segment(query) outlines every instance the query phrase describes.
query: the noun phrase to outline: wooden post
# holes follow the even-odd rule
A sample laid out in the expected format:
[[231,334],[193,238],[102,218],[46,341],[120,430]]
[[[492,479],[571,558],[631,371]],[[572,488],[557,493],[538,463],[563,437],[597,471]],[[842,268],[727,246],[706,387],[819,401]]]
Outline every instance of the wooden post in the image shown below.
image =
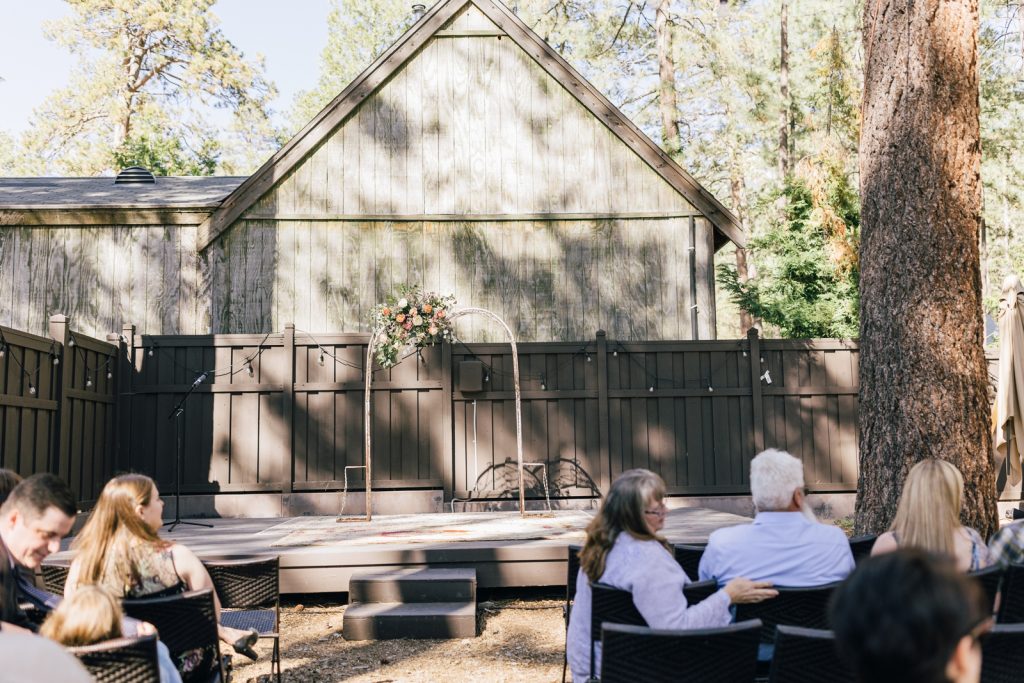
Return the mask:
[[107,366],[113,375],[112,389],[113,395],[113,401],[108,422],[107,432],[110,436],[107,444],[108,456],[105,460],[110,466],[110,470],[104,473],[104,480],[109,480],[119,470],[118,463],[118,457],[120,437],[119,428],[119,419],[121,408],[119,396],[118,384],[121,380],[122,373],[119,364],[124,350],[120,333],[108,333],[106,337],[107,342],[117,347],[117,353],[112,363]]
[[284,480],[282,484],[282,494],[287,495],[292,493],[295,476],[295,433],[294,406],[296,367],[297,362],[295,350],[295,323],[286,323],[283,335],[283,361],[288,372],[283,379],[284,396],[283,401],[283,420],[287,434],[288,445],[281,457],[284,459],[281,470]]
[[131,467],[131,425],[133,404],[130,397],[134,387],[136,346],[136,326],[132,324],[127,324],[122,326],[122,351],[119,361],[121,372],[118,373],[118,430],[119,434],[118,469],[122,471],[129,471]]
[[599,329],[596,333],[597,341],[597,354],[598,405],[599,423],[598,427],[599,441],[599,463],[600,471],[598,480],[603,494],[609,490],[610,484],[611,463],[609,449],[610,440],[609,417],[608,374],[607,345],[607,332]]
[[451,501],[454,497],[455,459],[456,455],[454,451],[454,428],[453,417],[454,413],[453,398],[453,352],[451,343],[441,343],[441,350],[442,364],[441,375],[443,384],[442,391],[442,415],[441,424],[444,461],[441,472],[443,491],[442,508],[444,502]]
[[760,453],[764,448],[764,433],[763,398],[761,381],[762,371],[760,342],[758,330],[755,326],[747,330],[749,349],[752,410],[753,425],[752,423],[754,453]]
[[[56,450],[51,454],[51,464],[50,471],[70,484],[70,469],[68,461],[70,429],[70,401],[67,397],[73,378],[74,360],[73,356],[74,348],[68,345],[70,334],[70,318],[61,314],[50,316],[49,329],[50,336],[60,347],[61,361],[58,381],[55,388],[54,398],[58,406],[54,426],[56,438],[52,440]],[[74,491],[77,498],[81,498],[81,490]]]

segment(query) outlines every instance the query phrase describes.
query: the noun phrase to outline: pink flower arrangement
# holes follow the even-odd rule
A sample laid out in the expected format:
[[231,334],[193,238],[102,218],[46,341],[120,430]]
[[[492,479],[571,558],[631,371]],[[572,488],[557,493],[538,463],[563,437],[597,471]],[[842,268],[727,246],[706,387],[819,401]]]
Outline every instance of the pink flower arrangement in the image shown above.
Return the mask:
[[376,348],[375,359],[381,367],[388,368],[397,364],[401,350],[408,346],[419,348],[433,345],[443,341],[452,341],[454,337],[450,322],[447,318],[447,311],[456,305],[452,295],[442,295],[432,292],[423,292],[419,287],[401,287],[397,298],[392,295],[374,309],[372,321],[374,328],[382,330],[382,336]]

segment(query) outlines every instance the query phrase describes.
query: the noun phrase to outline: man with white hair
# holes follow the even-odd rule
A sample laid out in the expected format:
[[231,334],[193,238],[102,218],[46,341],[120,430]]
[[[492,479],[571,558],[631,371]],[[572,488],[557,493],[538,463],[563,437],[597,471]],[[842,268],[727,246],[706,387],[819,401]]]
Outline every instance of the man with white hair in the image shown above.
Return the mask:
[[847,537],[839,527],[818,523],[807,503],[802,462],[785,451],[768,448],[751,461],[750,486],[757,513],[752,524],[744,524],[717,530],[711,534],[699,566],[700,580],[715,579],[721,585],[735,577],[742,576],[755,581],[770,581],[779,586],[807,587],[841,581],[855,568]]

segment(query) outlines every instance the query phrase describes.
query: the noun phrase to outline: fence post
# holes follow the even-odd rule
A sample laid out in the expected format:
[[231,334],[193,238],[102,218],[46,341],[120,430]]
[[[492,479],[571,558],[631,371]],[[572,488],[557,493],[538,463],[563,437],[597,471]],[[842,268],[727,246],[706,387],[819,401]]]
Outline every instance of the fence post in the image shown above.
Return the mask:
[[751,327],[747,333],[749,348],[751,390],[752,406],[754,453],[760,453],[764,448],[764,434],[763,397],[761,379],[762,374],[761,367],[761,352],[759,334],[757,328]]
[[297,361],[295,351],[295,323],[286,323],[283,335],[283,341],[284,363],[286,363],[287,373],[284,378],[283,417],[288,439],[288,447],[283,455],[282,472],[283,477],[282,492],[286,496],[292,493],[295,476],[295,436],[294,403],[296,368]]
[[124,350],[120,333],[107,333],[106,340],[118,349],[112,363],[108,363],[108,369],[113,375],[113,381],[110,389],[113,401],[107,425],[109,437],[107,447],[108,451],[103,462],[110,468],[103,472],[103,482],[107,481],[119,470],[118,459],[120,437],[119,430],[119,417],[121,409],[119,398],[118,384],[121,380],[122,372],[119,366]]
[[[55,449],[51,455],[50,471],[70,484],[70,468],[68,460],[70,429],[70,400],[66,395],[71,386],[73,378],[72,372],[74,364],[73,347],[68,347],[70,319],[61,313],[50,317],[49,326],[49,336],[60,346],[61,356],[60,372],[56,373],[58,378],[54,397],[58,405],[54,426],[56,438],[52,439]],[[81,491],[74,491],[75,495],[80,498]]]
[[126,324],[122,326],[121,341],[121,352],[118,365],[120,371],[117,376],[118,398],[118,431],[119,435],[117,456],[118,470],[126,472],[131,470],[131,429],[133,414],[133,403],[131,396],[134,386],[136,354],[136,326],[132,324]]
[[598,418],[599,452],[599,465],[600,469],[599,480],[602,494],[609,490],[611,466],[609,447],[610,441],[609,415],[610,411],[608,389],[607,333],[603,330],[596,331],[597,343]]
[[444,501],[451,501],[454,497],[455,488],[454,475],[456,455],[454,451],[454,430],[453,417],[454,413],[453,380],[453,355],[451,343],[443,343],[441,347],[442,403],[442,417],[441,421],[442,437],[442,451],[445,455],[441,474],[443,490],[442,509]]

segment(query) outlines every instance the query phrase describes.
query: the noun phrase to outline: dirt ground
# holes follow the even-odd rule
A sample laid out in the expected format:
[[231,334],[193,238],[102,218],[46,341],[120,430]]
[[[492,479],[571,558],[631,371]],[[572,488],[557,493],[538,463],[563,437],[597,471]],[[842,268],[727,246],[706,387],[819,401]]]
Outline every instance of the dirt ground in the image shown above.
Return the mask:
[[[492,681],[497,682],[527,681],[548,682],[561,680],[565,625],[562,616],[562,600],[557,599],[557,591],[543,594],[511,596],[480,596],[478,604],[478,637],[469,639],[431,640],[346,641],[341,634],[345,606],[325,597],[321,600],[309,597],[303,604],[292,601],[282,604],[282,681],[317,683],[348,681],[355,683]],[[239,683],[262,683],[274,681],[270,673],[271,640],[261,640],[257,648],[261,658],[254,663],[239,655],[233,657],[233,680]]]

